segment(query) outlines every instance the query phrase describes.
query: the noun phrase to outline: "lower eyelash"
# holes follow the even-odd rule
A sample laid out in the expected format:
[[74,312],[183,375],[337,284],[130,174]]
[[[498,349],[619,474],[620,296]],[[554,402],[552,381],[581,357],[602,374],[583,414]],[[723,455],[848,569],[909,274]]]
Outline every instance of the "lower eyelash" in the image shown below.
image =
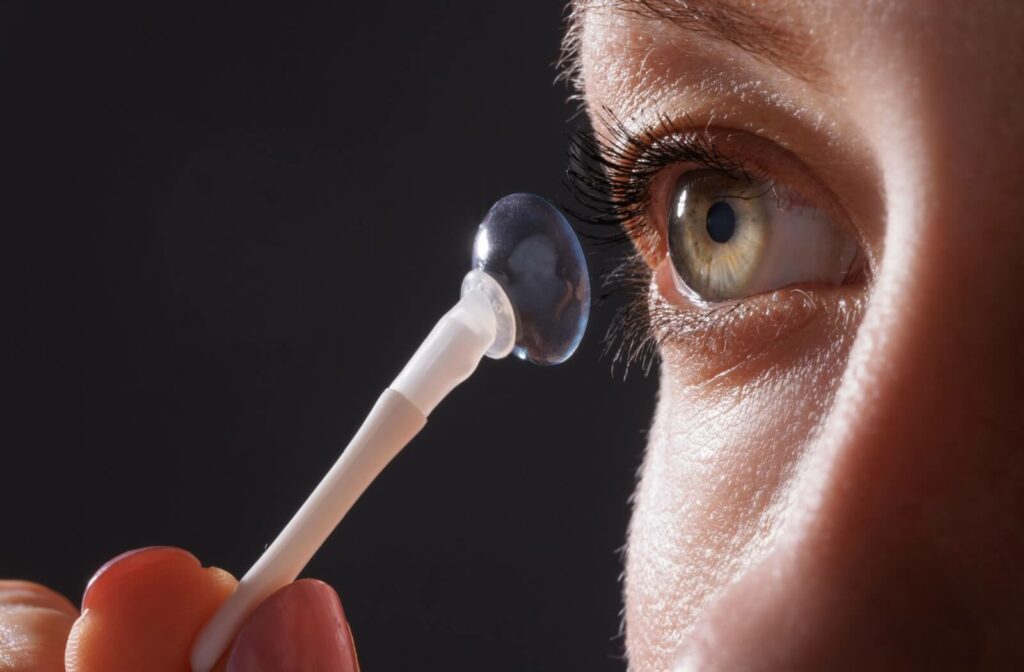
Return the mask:
[[671,304],[653,285],[653,272],[639,255],[633,254],[612,271],[604,275],[604,282],[612,284],[620,291],[624,290],[627,296],[625,304],[618,308],[603,339],[603,355],[611,358],[613,374],[618,366],[622,367],[624,380],[633,366],[638,367],[643,376],[647,376],[660,359],[662,348],[666,342],[675,339],[692,337],[699,338],[703,347],[715,350],[722,350],[728,342],[729,319],[746,308],[747,299],[739,299],[715,305],[699,306],[683,311]]
[[639,255],[634,253],[602,278],[604,285],[620,291],[626,290],[626,302],[617,309],[603,338],[603,356],[610,357],[613,375],[618,366],[622,367],[624,380],[627,376],[631,366],[637,366],[646,378],[659,358],[659,339],[652,323],[649,307],[649,294],[652,276],[651,270]]

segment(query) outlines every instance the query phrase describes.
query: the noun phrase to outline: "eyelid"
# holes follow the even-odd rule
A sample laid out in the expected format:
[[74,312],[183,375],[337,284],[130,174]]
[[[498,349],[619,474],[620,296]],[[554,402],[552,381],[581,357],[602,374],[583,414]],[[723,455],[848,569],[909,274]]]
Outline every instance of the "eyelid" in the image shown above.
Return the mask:
[[[821,210],[855,240],[861,250],[865,249],[865,240],[834,193],[813,175],[808,167],[793,153],[764,138],[748,132],[710,126],[697,130],[680,130],[680,135],[699,133],[706,134],[718,153],[726,160],[734,162],[750,180],[767,182],[773,186],[773,191],[784,192],[787,198],[802,200]],[[658,248],[640,250],[653,269],[667,255],[667,210],[674,186],[680,175],[705,166],[689,163],[678,163],[666,167],[653,177],[648,187],[648,212],[643,221],[638,221],[636,225],[655,227],[657,234]]]
[[[668,360],[679,359],[670,367],[691,382],[710,381],[729,370],[728,379],[765,368],[755,362],[775,360],[761,357],[811,323],[834,323],[842,332],[851,321],[859,320],[865,293],[861,282],[838,286],[792,286],[745,298],[712,304],[684,296],[676,290],[667,248],[667,205],[677,177],[687,170],[709,167],[701,158],[709,154],[716,166],[774,182],[779,188],[798,195],[835,218],[836,223],[856,241],[862,252],[864,237],[832,190],[790,150],[754,132],[697,123],[687,116],[682,123],[665,119],[652,125],[628,127],[605,108],[606,117],[594,119],[599,133],[576,132],[570,145],[569,187],[585,210],[580,219],[608,230],[611,226],[629,236],[639,255],[609,276],[626,288],[640,289],[621,318],[617,317],[609,333],[609,347],[616,362],[650,364],[648,355],[656,352]],[[698,145],[688,161],[663,151],[674,140],[688,137]],[[868,260],[867,253],[857,263]]]
[[665,289],[673,283],[670,264],[664,262],[652,273],[650,290],[640,299],[645,301],[650,341],[672,369],[679,384],[703,386],[716,383],[733,384],[767,372],[772,366],[784,363],[783,351],[794,357],[802,351],[800,333],[809,328],[819,329],[826,328],[832,333],[847,336],[855,332],[849,326],[859,323],[865,307],[865,293],[858,286],[807,286],[782,289],[712,305]]

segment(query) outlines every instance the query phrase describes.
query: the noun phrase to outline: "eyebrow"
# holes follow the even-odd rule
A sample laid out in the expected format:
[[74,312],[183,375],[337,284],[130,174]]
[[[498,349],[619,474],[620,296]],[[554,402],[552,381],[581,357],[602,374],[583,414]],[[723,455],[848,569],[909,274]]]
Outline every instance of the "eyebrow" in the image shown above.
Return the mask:
[[683,30],[719,42],[732,45],[747,53],[811,84],[820,85],[826,73],[822,58],[809,32],[797,32],[795,23],[779,21],[778,17],[764,16],[726,0],[572,0],[567,17],[567,28],[559,61],[560,79],[567,81],[578,91],[582,91],[582,69],[579,59],[579,49],[585,14],[596,10],[620,12],[671,24]]

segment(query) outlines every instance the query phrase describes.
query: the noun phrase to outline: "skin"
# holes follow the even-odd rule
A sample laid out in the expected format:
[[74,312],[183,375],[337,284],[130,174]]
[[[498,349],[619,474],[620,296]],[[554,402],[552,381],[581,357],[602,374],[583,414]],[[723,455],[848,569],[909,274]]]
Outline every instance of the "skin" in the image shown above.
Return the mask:
[[[1023,9],[1011,2],[963,3],[942,0],[768,1],[743,6],[800,37],[797,43],[816,63],[813,81],[703,34],[634,14],[592,8],[579,13],[580,83],[590,110],[609,110],[624,121],[667,117],[754,133],[797,157],[804,171],[794,178],[818,196],[833,196],[863,248],[865,281],[837,288],[803,286],[754,297],[723,322],[686,320],[701,309],[677,294],[665,272],[663,234],[636,241],[655,272],[650,301],[655,313],[676,316],[656,323],[662,340],[661,389],[629,534],[626,581],[626,641],[632,670],[1020,669],[1024,664],[1018,636],[1024,627],[1024,533],[1024,387],[1024,313],[1015,302],[1024,260],[1024,202],[1016,197],[1024,182],[1017,150],[1024,145]],[[65,599],[35,585],[0,583],[0,669],[61,671],[65,642],[78,613]],[[158,582],[146,599],[152,622],[186,633],[202,616],[181,613],[182,591],[217,603],[228,580],[193,564],[184,583]],[[144,654],[158,644],[139,623],[124,622],[101,635],[99,626],[76,625],[78,655]],[[140,606],[132,591],[114,589],[100,615],[114,624]]]
[[[71,630],[66,650],[65,662],[68,672],[88,672],[92,670],[108,670],[115,672],[152,667],[155,660],[166,671],[187,669],[190,646],[201,626],[237,586],[237,581],[224,570],[202,567],[198,560],[186,552],[170,548],[155,548],[110,561],[90,583],[82,600],[83,610]],[[216,672],[224,672],[222,663]]]
[[113,561],[99,571],[86,592],[81,613],[65,598],[46,588],[26,582],[0,582],[0,670],[7,672],[115,672],[144,669],[159,671],[185,670],[190,644],[195,632],[210,614],[230,593],[236,584],[235,579],[222,570],[201,567],[198,561],[187,553],[174,549],[156,549],[121,562]]
[[30,670],[49,672],[64,670],[64,643],[72,626],[78,615],[78,611],[67,599],[53,591],[33,583],[21,581],[0,581],[0,670],[18,672]]
[[[191,646],[202,626],[238,585],[234,577],[220,569],[202,566],[198,559],[179,548],[156,547],[127,552],[103,565],[88,583],[80,610],[52,591],[28,582],[0,581],[0,671],[9,672],[188,672]],[[317,670],[325,672],[359,672],[352,634],[337,594],[320,580],[300,579],[272,594],[245,620],[233,644],[220,659],[212,672],[286,672],[292,670]]]
[[1018,150],[1024,145],[1024,12],[1015,3],[770,1],[743,5],[773,25],[783,25],[817,64],[813,82],[712,37],[632,12],[596,7],[579,10],[579,82],[599,135],[609,112],[627,124],[659,117],[757,134],[794,155],[806,168],[799,179],[835,197],[863,248],[867,277],[844,287],[799,286],[749,299],[738,317],[676,333],[699,308],[675,292],[664,267],[664,232],[635,242],[655,272],[650,301],[655,311],[677,316],[655,325],[663,339],[660,394],[629,532],[625,594],[626,644],[631,670],[739,670],[1022,669],[1024,657],[1018,638],[1024,629],[1024,413],[1024,313],[1016,305],[1024,263],[1024,203],[1014,196],[1024,184]]

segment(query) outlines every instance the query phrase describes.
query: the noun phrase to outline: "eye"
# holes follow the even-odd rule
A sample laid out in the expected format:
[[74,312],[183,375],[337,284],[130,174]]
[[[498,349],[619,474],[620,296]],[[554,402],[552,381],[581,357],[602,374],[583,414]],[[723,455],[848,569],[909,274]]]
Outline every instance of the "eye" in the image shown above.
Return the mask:
[[807,202],[794,192],[766,181],[734,176],[719,170],[702,169],[685,172],[678,180],[670,197],[667,221],[669,254],[678,284],[704,301],[715,302],[740,298],[790,285],[808,283],[839,285],[850,279],[859,248],[856,239],[822,210]]

